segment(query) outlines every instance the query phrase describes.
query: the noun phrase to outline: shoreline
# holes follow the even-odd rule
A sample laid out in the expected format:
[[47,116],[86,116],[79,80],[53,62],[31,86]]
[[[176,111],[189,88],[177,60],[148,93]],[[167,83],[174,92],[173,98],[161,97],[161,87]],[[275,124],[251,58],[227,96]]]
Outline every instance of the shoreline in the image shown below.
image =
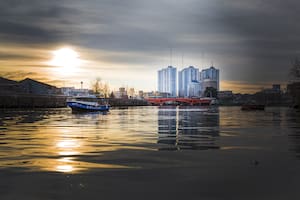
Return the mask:
[[[22,94],[0,94],[0,109],[10,109],[8,108],[16,109],[21,108],[19,109],[24,109],[29,108],[27,109],[38,108],[62,108],[67,107],[66,101],[68,97],[61,95],[42,95]],[[153,106],[144,99],[113,99],[109,98],[107,99],[111,107],[132,107],[149,106]],[[285,103],[281,103],[283,104],[266,105],[266,107],[292,107],[294,106]],[[213,106],[224,107],[237,107],[243,104],[220,104]],[[159,105],[154,105],[155,107]],[[176,106],[178,105],[173,105]]]

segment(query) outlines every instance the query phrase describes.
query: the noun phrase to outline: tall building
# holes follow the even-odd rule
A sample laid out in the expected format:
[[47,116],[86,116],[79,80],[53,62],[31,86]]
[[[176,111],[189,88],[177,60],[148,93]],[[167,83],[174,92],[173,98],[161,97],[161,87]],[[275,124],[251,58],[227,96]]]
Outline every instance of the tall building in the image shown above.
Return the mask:
[[[194,94],[193,92],[193,95],[189,94],[189,88],[192,87],[188,85],[192,84],[194,88],[196,82],[200,83],[199,82],[200,78],[199,77],[199,69],[196,68],[192,66],[191,66],[179,71],[178,76],[178,92],[180,97],[184,97],[193,96]],[[202,89],[198,86],[197,87],[198,89]],[[196,93],[198,93],[197,90]]]
[[193,81],[189,83],[188,86],[188,97],[201,97],[203,91],[202,90],[202,84],[200,82],[196,81]]
[[214,68],[216,67],[211,66],[210,68],[202,70],[200,73],[200,80],[202,84],[202,85],[203,93],[207,87],[212,87],[218,90],[219,92],[219,69]]
[[176,78],[177,70],[177,69],[171,66],[167,66],[169,67],[162,69],[158,71],[158,92],[169,93],[171,97],[172,96],[175,97],[177,92],[177,86],[176,88],[177,80],[177,76]]

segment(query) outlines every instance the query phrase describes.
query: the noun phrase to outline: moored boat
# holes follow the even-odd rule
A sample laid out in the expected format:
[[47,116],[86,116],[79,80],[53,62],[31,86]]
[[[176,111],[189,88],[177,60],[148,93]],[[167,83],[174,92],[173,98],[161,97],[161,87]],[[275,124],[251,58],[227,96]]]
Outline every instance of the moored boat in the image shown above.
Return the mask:
[[73,110],[71,111],[78,112],[105,112],[109,111],[110,105],[106,102],[97,103],[99,102],[88,101],[92,98],[87,98],[86,101],[83,97],[76,99],[78,98],[72,99],[67,101],[67,106],[68,106]]

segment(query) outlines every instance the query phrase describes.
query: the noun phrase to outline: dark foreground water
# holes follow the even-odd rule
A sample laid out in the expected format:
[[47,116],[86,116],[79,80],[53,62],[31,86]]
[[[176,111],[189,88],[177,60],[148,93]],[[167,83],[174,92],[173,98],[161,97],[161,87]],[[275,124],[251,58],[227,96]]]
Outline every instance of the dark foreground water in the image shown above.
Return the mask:
[[300,114],[288,108],[268,108],[264,111],[240,111],[240,107],[224,107],[208,109],[193,107],[178,108],[170,107],[135,107],[126,109],[112,109],[109,113],[73,114],[69,109],[9,110],[0,110],[0,199],[154,199],[293,199],[300,199]]

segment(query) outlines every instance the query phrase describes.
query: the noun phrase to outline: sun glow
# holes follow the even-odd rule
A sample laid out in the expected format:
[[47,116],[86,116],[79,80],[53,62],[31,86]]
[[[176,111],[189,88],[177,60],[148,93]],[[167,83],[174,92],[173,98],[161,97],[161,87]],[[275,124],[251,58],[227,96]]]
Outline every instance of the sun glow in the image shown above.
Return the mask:
[[77,52],[70,48],[62,48],[53,52],[53,58],[49,63],[49,65],[56,66],[55,71],[56,71],[63,75],[72,73],[78,69],[81,63],[81,60],[79,59],[79,55]]

